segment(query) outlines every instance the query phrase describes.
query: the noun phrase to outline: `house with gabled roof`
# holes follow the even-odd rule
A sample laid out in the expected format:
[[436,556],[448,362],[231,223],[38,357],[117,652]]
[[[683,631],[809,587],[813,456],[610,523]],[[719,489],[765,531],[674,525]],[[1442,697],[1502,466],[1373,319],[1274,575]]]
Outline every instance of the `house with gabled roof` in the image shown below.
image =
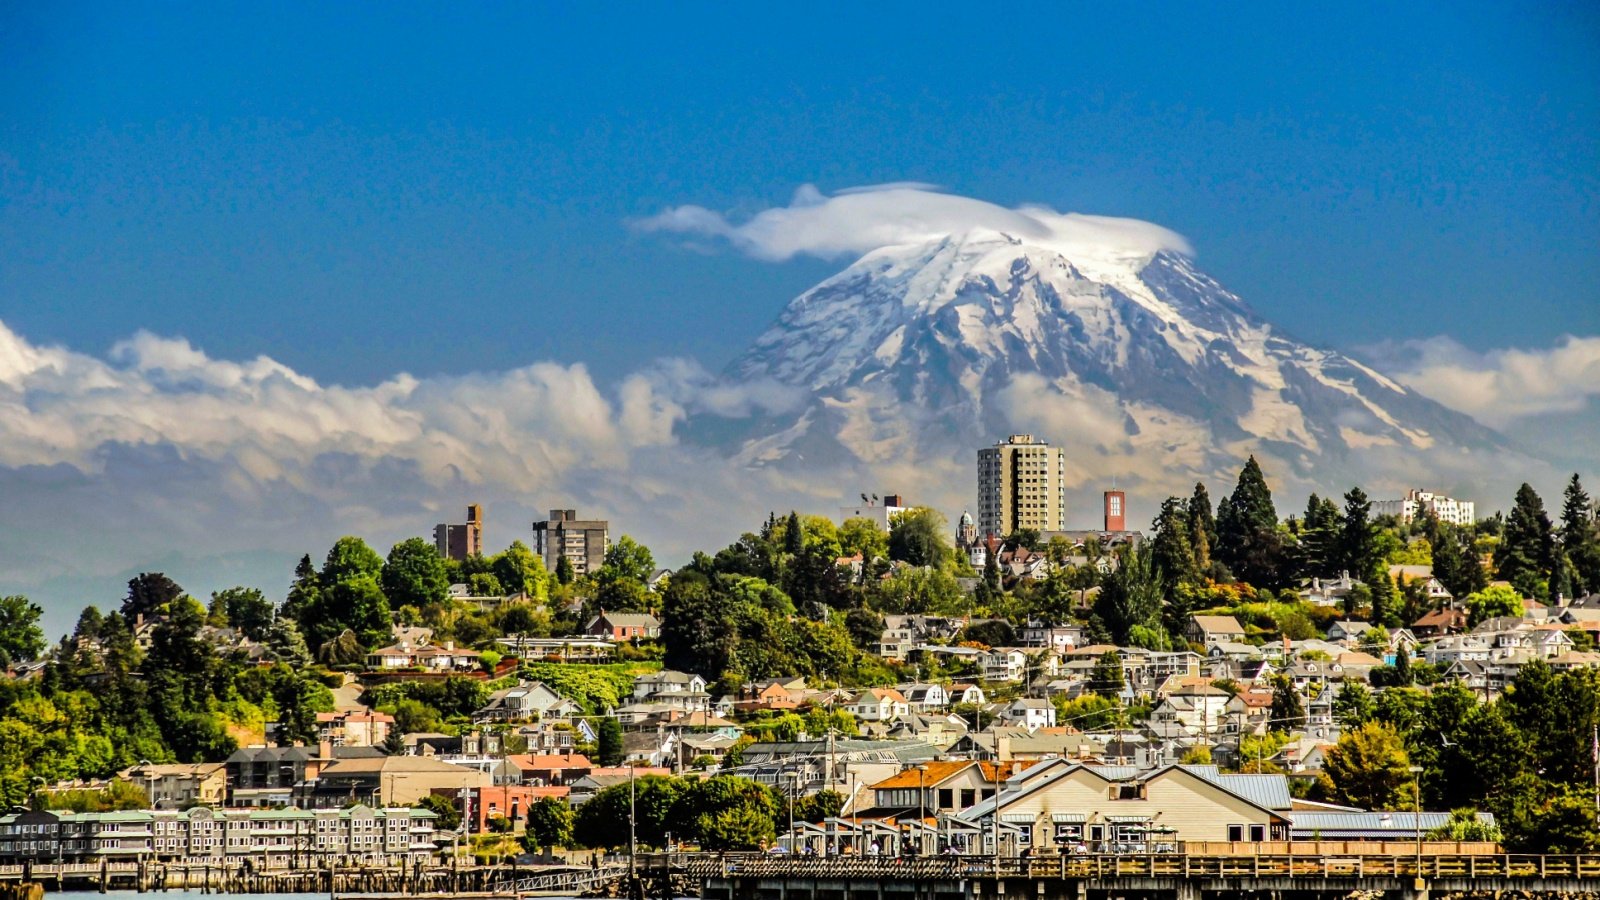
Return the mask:
[[1211,646],[1224,643],[1243,642],[1247,632],[1233,615],[1192,615],[1184,634],[1191,642]]

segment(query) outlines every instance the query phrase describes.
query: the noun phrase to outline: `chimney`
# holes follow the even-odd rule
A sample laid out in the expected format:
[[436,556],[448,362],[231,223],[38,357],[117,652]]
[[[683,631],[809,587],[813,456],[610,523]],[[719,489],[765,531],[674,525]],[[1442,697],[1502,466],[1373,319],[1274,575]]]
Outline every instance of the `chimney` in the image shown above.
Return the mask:
[[318,754],[321,759],[330,760],[333,758],[333,748],[331,740],[324,739],[319,742],[318,749]]

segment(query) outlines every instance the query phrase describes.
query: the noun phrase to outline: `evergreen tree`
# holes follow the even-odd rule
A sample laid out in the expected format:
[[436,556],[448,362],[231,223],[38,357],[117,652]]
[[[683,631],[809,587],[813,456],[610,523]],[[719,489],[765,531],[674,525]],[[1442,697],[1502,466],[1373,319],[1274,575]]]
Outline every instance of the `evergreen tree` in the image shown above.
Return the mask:
[[1518,489],[1512,510],[1505,522],[1501,542],[1495,553],[1494,560],[1499,579],[1509,582],[1527,596],[1548,597],[1548,580],[1554,566],[1555,545],[1553,527],[1540,497],[1529,484],[1525,483]]
[[1433,544],[1433,574],[1448,591],[1458,600],[1487,586],[1488,580],[1475,546],[1473,532],[1470,527],[1441,524],[1438,531],[1438,538]]
[[1370,517],[1371,504],[1366,495],[1359,487],[1353,487],[1344,496],[1345,505],[1340,525],[1338,543],[1339,566],[1353,575],[1371,571],[1375,561],[1375,530]]
[[1582,485],[1578,475],[1574,473],[1565,489],[1561,520],[1561,547],[1571,564],[1572,596],[1600,592],[1600,528],[1597,528],[1594,505]]
[[1408,648],[1401,646],[1396,653],[1396,661],[1394,667],[1394,676],[1395,680],[1394,687],[1412,687],[1415,683],[1416,679],[1412,664],[1412,660]]
[[792,556],[798,556],[803,552],[805,535],[801,520],[797,512],[791,511],[786,524],[784,537],[785,541],[785,552]]
[[1159,617],[1161,611],[1162,585],[1151,563],[1151,552],[1130,549],[1123,556],[1118,566],[1104,578],[1099,595],[1095,599],[1094,610],[1111,632],[1115,644],[1122,645],[1127,643],[1129,633],[1136,627],[1151,629],[1160,627]]
[[1213,549],[1214,556],[1231,570],[1234,575],[1256,587],[1274,590],[1286,586],[1285,545],[1278,531],[1278,521],[1270,490],[1255,458],[1251,456],[1242,469],[1233,493],[1220,504],[1216,518],[1217,544]]
[[1189,531],[1194,543],[1194,558],[1201,571],[1209,570],[1211,560],[1215,555],[1217,543],[1217,524],[1214,516],[1212,503],[1204,483],[1196,483],[1192,494],[1186,505],[1186,510],[1189,516]]
[[1339,576],[1339,543],[1341,522],[1338,507],[1332,501],[1312,494],[1308,501],[1299,542],[1302,571],[1305,576],[1329,579]]
[[1303,702],[1292,681],[1285,675],[1280,674],[1273,676],[1273,698],[1269,713],[1269,730],[1288,733],[1302,727],[1305,721],[1305,711]]
[[1125,684],[1125,676],[1121,659],[1115,651],[1108,650],[1100,656],[1091,672],[1090,688],[1097,694],[1103,697],[1112,698],[1119,696]]
[[1176,497],[1169,497],[1162,504],[1152,526],[1155,533],[1151,543],[1151,562],[1162,582],[1164,599],[1170,602],[1179,584],[1198,579],[1198,572],[1194,558],[1194,545],[1189,532],[1188,515],[1182,500]]
[[317,605],[320,598],[320,583],[318,574],[308,554],[302,556],[295,570],[295,577],[280,614],[302,623],[306,613]]
[[564,553],[558,557],[555,576],[558,584],[563,585],[572,585],[576,579],[576,575],[574,567],[568,557]]
[[1381,560],[1372,564],[1365,579],[1371,593],[1372,614],[1370,620],[1373,624],[1387,628],[1398,626],[1399,601],[1394,581],[1390,578],[1387,567]]
[[616,718],[608,716],[601,720],[597,737],[597,748],[600,765],[607,768],[621,766],[625,756],[622,727]]

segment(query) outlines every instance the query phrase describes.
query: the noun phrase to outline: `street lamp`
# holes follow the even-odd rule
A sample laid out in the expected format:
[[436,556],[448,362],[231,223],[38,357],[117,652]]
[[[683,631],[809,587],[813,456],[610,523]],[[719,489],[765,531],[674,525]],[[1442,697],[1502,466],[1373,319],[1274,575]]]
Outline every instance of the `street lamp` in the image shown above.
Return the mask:
[[1409,770],[1413,776],[1414,798],[1414,823],[1416,858],[1416,880],[1420,883],[1422,876],[1422,834],[1420,792],[1420,776],[1423,771],[1422,767],[1410,765]]

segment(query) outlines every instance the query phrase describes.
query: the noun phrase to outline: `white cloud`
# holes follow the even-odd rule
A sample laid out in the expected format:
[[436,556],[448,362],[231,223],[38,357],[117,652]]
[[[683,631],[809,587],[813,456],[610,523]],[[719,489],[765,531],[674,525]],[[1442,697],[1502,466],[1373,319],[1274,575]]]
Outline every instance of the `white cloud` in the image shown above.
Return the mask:
[[1593,397],[1600,397],[1600,337],[1567,336],[1548,349],[1500,349],[1483,352],[1472,351],[1448,336],[1386,344],[1366,349],[1395,379],[1442,404],[1468,414],[1493,427],[1500,428],[1531,417],[1555,413],[1582,412]]
[[751,257],[779,261],[803,254],[828,259],[859,255],[884,247],[920,243],[979,230],[1003,232],[1056,248],[1069,258],[1114,258],[1145,257],[1164,249],[1191,255],[1189,243],[1181,236],[1161,226],[1140,220],[1058,212],[1038,205],[1010,209],[985,201],[943,193],[926,184],[897,183],[848,189],[827,197],[810,184],[799,188],[789,206],[767,209],[736,225],[723,215],[698,206],[683,205],[635,223],[640,230],[689,234],[723,239]]

